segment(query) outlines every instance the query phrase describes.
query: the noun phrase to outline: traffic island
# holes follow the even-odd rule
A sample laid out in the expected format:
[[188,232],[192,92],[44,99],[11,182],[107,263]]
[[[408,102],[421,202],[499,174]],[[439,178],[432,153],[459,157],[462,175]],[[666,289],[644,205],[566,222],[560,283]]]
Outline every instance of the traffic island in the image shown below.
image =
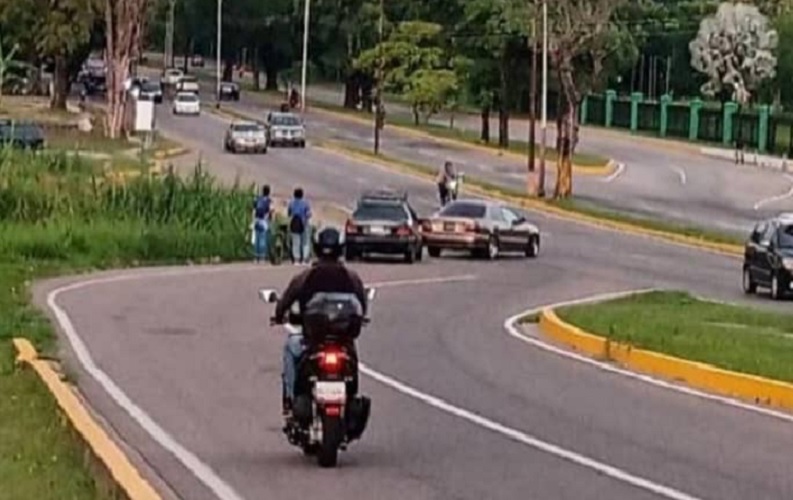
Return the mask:
[[684,292],[668,291],[651,291],[594,304],[579,305],[543,310],[539,318],[539,328],[545,336],[593,358],[617,364],[635,371],[682,383],[701,390],[766,406],[793,410],[793,365],[789,362],[793,354],[793,315],[704,300]]

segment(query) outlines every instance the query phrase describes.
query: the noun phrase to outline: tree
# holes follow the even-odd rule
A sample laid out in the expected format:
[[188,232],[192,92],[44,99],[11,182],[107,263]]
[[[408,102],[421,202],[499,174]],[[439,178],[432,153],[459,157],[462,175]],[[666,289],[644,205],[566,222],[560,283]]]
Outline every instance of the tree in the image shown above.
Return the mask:
[[382,59],[383,71],[383,90],[404,96],[410,100],[415,122],[419,122],[420,114],[424,114],[426,119],[446,104],[451,96],[457,89],[457,75],[454,70],[453,61],[439,45],[438,37],[443,27],[437,24],[419,21],[401,22],[383,43],[361,53],[354,63],[354,67],[364,71],[368,74],[374,74]]
[[[549,36],[550,58],[558,77],[563,98],[560,125],[558,132],[560,152],[557,162],[557,176],[554,194],[555,198],[566,198],[572,194],[572,156],[578,141],[578,113],[584,93],[588,90],[588,86],[601,81],[604,68],[604,62],[617,47],[614,43],[616,32],[620,29],[612,21],[616,10],[627,0],[559,0],[554,2],[549,2],[549,17],[552,21]],[[580,79],[579,75],[589,75]]]
[[708,80],[701,88],[702,93],[711,98],[726,91],[731,91],[733,99],[741,104],[748,102],[752,93],[761,82],[774,76],[777,60],[773,53],[777,46],[778,40],[777,33],[770,25],[767,17],[760,13],[757,7],[739,3],[733,4],[724,2],[720,5],[716,14],[706,18],[701,22],[698,35],[690,42],[691,64],[694,69],[706,75]]
[[[777,79],[782,101],[788,104],[793,102],[793,88],[789,84],[793,79],[793,51],[789,50],[779,50],[777,64]],[[793,46],[793,11],[783,13],[777,20],[775,24],[778,32],[779,41],[778,45],[781,47],[789,47]]]
[[107,101],[105,121],[105,131],[109,138],[119,138],[127,129],[127,93],[124,88],[124,84],[129,76],[130,66],[140,47],[141,28],[147,10],[150,5],[150,0],[105,0],[104,10],[106,38],[105,58],[107,69]]
[[97,0],[14,0],[3,7],[0,16],[4,24],[22,27],[17,33],[19,44],[28,46],[24,52],[37,61],[48,60],[54,63],[54,90],[51,96],[51,109],[65,109],[71,81],[90,50],[92,38],[99,12]]
[[14,59],[20,45],[16,44],[6,53],[0,39],[0,97],[1,99],[7,72],[20,64],[20,63]]

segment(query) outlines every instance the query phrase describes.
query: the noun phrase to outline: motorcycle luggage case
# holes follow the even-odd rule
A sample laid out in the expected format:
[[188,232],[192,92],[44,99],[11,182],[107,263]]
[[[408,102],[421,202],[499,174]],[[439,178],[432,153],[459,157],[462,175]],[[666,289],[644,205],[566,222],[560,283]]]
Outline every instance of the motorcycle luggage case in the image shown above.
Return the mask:
[[307,341],[331,337],[354,339],[359,337],[363,322],[363,311],[361,303],[354,294],[340,293],[321,293],[314,296],[307,304],[303,313],[303,333]]

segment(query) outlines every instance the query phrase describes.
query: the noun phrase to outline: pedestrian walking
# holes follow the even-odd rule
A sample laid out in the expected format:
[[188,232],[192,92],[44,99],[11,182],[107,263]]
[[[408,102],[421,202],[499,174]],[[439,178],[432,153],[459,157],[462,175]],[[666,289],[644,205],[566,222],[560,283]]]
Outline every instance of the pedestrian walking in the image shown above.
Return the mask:
[[298,187],[294,190],[292,199],[289,203],[287,209],[287,215],[289,219],[289,227],[291,238],[292,259],[295,264],[304,264],[309,263],[311,238],[310,237],[310,223],[312,215],[311,209],[307,200],[305,200],[303,189]]

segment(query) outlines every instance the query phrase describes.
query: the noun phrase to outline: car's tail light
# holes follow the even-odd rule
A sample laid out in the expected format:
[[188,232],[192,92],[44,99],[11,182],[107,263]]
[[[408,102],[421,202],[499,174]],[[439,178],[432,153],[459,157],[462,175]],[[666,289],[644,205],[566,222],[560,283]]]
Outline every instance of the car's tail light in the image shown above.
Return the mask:
[[342,370],[346,356],[342,351],[333,349],[333,350],[328,349],[320,352],[318,357],[320,369],[324,372],[330,374],[337,374]]
[[345,232],[348,233],[357,233],[359,230],[358,226],[355,225],[352,221],[353,220],[347,220],[345,227]]
[[464,223],[464,228],[465,232],[478,232],[479,228],[478,224],[475,222],[468,222]]
[[432,232],[433,229],[432,224],[430,221],[424,221],[421,226],[422,231],[425,232]]
[[400,226],[394,230],[394,234],[398,236],[409,236],[413,234],[413,232],[411,228],[407,225],[404,225]]

